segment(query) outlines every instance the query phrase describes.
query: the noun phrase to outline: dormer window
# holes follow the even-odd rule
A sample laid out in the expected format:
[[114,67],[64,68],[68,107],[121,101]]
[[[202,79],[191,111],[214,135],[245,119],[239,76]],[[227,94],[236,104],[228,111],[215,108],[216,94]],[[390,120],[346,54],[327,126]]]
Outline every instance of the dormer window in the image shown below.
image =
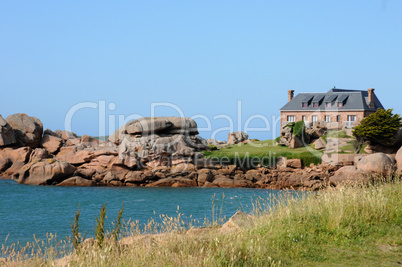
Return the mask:
[[343,95],[339,97],[337,101],[337,107],[340,108],[344,106],[348,98],[348,95]]
[[331,95],[325,100],[326,104],[326,108],[329,108],[333,106],[333,104],[337,97],[337,95]]
[[316,95],[313,100],[312,103],[313,101],[313,108],[317,108],[322,104],[324,97],[323,95]]
[[309,96],[305,97],[302,101],[302,108],[306,108],[310,105],[313,98],[312,96]]

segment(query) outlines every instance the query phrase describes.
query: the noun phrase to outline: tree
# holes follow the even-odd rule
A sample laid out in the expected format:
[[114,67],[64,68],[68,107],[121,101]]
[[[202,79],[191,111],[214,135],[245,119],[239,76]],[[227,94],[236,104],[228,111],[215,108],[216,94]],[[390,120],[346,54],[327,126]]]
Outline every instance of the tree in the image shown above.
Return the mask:
[[357,140],[361,140],[368,141],[374,145],[379,144],[387,146],[392,146],[395,136],[398,130],[401,125],[401,117],[397,114],[392,114],[393,109],[378,109],[376,112],[363,119],[359,125],[354,129],[353,134]]

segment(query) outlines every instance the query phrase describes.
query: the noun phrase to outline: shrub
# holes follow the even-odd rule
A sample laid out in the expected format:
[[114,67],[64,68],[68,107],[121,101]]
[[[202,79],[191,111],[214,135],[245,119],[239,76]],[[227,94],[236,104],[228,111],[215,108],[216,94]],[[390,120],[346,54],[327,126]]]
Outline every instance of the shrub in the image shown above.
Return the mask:
[[211,151],[216,150],[218,150],[218,147],[215,145],[209,144],[211,145],[208,145]]
[[295,123],[293,127],[293,135],[297,136],[298,137],[302,140],[303,137],[305,133],[305,125],[303,121],[299,121]]
[[279,143],[280,141],[280,136],[278,136],[275,140],[276,143]]
[[392,145],[395,135],[399,128],[401,124],[401,117],[397,114],[392,114],[392,109],[384,110],[386,109],[378,109],[376,112],[363,119],[359,125],[354,129],[353,134],[357,139],[362,139],[368,141],[373,144],[381,144],[387,146]]

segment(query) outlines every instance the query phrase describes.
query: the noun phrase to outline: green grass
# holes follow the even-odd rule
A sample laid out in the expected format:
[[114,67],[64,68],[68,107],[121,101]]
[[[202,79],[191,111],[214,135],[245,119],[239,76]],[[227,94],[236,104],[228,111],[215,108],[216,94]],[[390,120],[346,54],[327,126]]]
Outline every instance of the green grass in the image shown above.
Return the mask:
[[345,131],[343,130],[339,130],[341,131],[330,131],[326,134],[323,136],[322,137],[326,142],[327,140],[327,138],[346,138],[351,139],[355,137],[347,135]]
[[[73,254],[61,260],[57,260],[53,246],[39,253],[37,248],[33,254],[28,250],[24,261],[16,257],[14,262],[8,262],[10,266],[52,266],[62,263],[71,266],[397,266],[402,264],[402,184],[399,178],[392,182],[366,186],[344,187],[322,191],[317,194],[307,194],[303,197],[295,198],[289,193],[278,199],[272,198],[255,200],[253,223],[242,223],[240,228],[228,228],[213,227],[185,232],[180,214],[176,218],[164,217],[164,233],[156,235],[142,235],[135,231],[129,231],[130,236],[122,242],[116,243],[113,238],[106,240],[101,248],[94,242],[84,242],[78,254]],[[279,203],[274,207],[271,203]]]
[[257,141],[250,143],[232,145],[218,150],[210,151],[204,151],[203,153],[206,158],[210,158],[217,162],[223,162],[227,164],[241,164],[238,162],[249,162],[253,161],[254,164],[248,164],[249,166],[259,164],[267,166],[271,163],[276,161],[278,157],[286,157],[290,159],[296,158],[300,158],[305,166],[307,166],[311,163],[317,164],[321,163],[322,152],[314,150],[310,147],[311,146],[293,149],[283,146],[276,146],[275,140],[267,140],[263,141]]

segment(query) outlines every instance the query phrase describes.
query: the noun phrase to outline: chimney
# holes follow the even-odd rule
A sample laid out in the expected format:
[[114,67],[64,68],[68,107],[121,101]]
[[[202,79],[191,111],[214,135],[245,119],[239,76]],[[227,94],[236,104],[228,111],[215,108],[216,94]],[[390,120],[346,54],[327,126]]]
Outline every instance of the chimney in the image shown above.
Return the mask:
[[294,90],[288,90],[288,102],[289,102],[293,99],[294,95]]
[[369,88],[368,91],[368,104],[370,108],[374,108],[374,90],[376,89],[372,88]]

